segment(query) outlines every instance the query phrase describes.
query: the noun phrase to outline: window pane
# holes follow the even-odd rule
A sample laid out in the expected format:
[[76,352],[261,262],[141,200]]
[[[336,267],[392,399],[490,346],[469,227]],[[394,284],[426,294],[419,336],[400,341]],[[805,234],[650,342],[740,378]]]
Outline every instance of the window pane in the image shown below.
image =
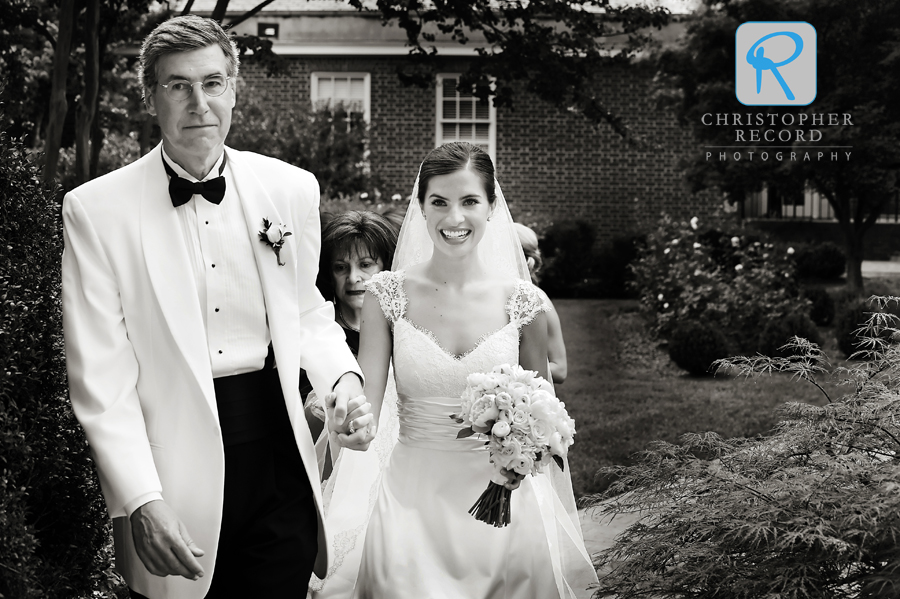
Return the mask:
[[345,78],[335,79],[334,84],[334,93],[333,98],[336,100],[349,98],[349,80]]
[[445,141],[456,140],[457,138],[457,133],[456,124],[450,123],[443,123],[442,128],[442,136]]
[[334,83],[332,78],[319,78],[318,83],[318,99],[323,100],[330,100],[334,95]]
[[483,120],[489,120],[490,116],[489,108],[489,104],[490,100],[484,101],[478,101],[475,107],[475,115],[476,119]]
[[456,101],[454,100],[443,100],[443,118],[448,119],[453,119],[457,118]]
[[470,123],[459,123],[459,139],[464,140],[469,140],[473,139],[473,132],[472,134],[473,125]]
[[454,78],[444,78],[442,86],[443,90],[442,93],[443,97],[448,98],[455,98],[457,94],[456,90],[457,80]]
[[473,109],[472,102],[470,101],[461,100],[459,107],[459,118],[464,119],[471,119],[473,115]]
[[480,142],[485,141],[489,139],[490,123],[476,123],[475,126],[475,139]]
[[350,97],[356,100],[363,100],[365,90],[364,79],[360,78],[351,79]]

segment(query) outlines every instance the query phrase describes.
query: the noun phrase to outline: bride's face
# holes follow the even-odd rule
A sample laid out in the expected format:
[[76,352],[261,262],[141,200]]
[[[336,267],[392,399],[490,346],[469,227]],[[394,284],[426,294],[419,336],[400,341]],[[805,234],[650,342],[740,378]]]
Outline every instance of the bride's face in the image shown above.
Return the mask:
[[445,175],[435,176],[429,180],[422,208],[425,216],[427,229],[437,251],[454,256],[465,255],[475,248],[484,235],[488,217],[493,209],[488,200],[481,178],[473,172],[466,169]]

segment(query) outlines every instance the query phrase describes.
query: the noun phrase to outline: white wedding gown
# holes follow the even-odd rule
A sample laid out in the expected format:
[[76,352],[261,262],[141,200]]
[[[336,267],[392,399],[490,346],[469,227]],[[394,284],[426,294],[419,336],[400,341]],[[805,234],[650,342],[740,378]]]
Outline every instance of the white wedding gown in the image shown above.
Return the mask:
[[484,372],[501,363],[518,363],[520,329],[546,308],[531,283],[519,281],[506,306],[509,324],[483,338],[466,355],[453,356],[440,346],[435,336],[405,318],[407,300],[403,287],[404,271],[375,274],[366,287],[376,296],[393,329],[393,365],[398,397],[399,439],[386,465],[368,525],[353,597],[368,599],[476,598],[481,599],[540,599],[590,597],[587,587],[598,580],[584,546],[573,503],[563,505],[552,481],[569,482],[559,470],[550,475],[528,476],[512,495],[511,524],[501,529],[476,520],[468,511],[488,485],[493,472],[484,438],[479,435],[464,439],[456,439],[460,426],[449,416],[457,411],[468,373]]

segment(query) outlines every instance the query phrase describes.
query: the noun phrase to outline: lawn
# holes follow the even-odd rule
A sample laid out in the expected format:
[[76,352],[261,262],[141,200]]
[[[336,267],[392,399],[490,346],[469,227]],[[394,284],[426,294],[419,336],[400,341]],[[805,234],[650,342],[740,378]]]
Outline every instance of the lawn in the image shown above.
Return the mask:
[[[693,377],[678,369],[647,335],[634,300],[572,300],[558,299],[554,301],[563,327],[569,366],[568,379],[556,390],[576,422],[576,443],[570,451],[569,459],[576,498],[606,489],[608,482],[595,475],[600,467],[628,463],[629,456],[643,449],[653,440],[676,442],[681,435],[690,432],[714,431],[725,437],[748,437],[767,432],[779,421],[775,410],[789,400],[822,404],[828,401],[824,395],[810,384],[791,380],[788,376],[780,375],[751,380],[729,376]],[[826,388],[833,400],[843,393],[829,383]],[[831,340],[824,345],[830,356],[840,356]],[[831,330],[823,330],[823,337],[832,338]]]

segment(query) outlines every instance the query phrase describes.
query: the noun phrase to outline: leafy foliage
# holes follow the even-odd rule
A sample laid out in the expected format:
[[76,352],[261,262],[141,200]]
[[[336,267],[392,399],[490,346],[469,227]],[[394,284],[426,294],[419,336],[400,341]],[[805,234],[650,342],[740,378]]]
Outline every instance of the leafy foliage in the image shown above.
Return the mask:
[[105,509],[82,430],[74,418],[67,398],[60,307],[60,261],[63,244],[55,189],[42,185],[39,167],[28,158],[21,139],[13,139],[0,130],[0,238],[4,239],[0,249],[0,595],[6,597],[71,599],[108,585],[111,556],[108,552],[109,530]]
[[701,322],[687,321],[678,324],[673,331],[668,346],[669,355],[678,366],[695,376],[702,376],[708,374],[712,365],[715,361],[729,356],[730,349],[728,340],[718,329]]
[[[384,23],[395,23],[406,32],[412,62],[398,73],[405,82],[422,85],[431,85],[440,60],[435,41],[439,38],[476,46],[477,57],[469,62],[460,79],[459,89],[475,89],[483,100],[492,92],[496,107],[513,107],[516,83],[540,98],[562,109],[577,110],[593,123],[607,123],[626,139],[634,139],[634,135],[623,119],[610,110],[607,102],[598,95],[596,81],[605,66],[628,60],[650,43],[646,29],[660,28],[669,21],[668,11],[663,8],[649,8],[604,0],[536,0],[528,2],[497,2],[493,0],[452,0],[437,2],[398,0],[377,0],[374,4]],[[349,0],[359,10],[371,9],[371,3],[361,0]],[[609,39],[624,40],[615,54],[609,44]]]
[[348,112],[342,107],[313,109],[299,102],[291,109],[274,112],[268,108],[267,92],[249,88],[237,95],[239,99],[234,111],[229,144],[237,149],[256,152],[277,158],[314,173],[318,179],[323,197],[330,198],[374,192],[379,182],[371,171],[369,160],[369,126],[359,113]]
[[[607,468],[602,472],[618,477],[605,496],[604,513],[638,512],[644,516],[620,536],[614,546],[600,555],[600,566],[610,571],[601,581],[596,597],[619,597],[755,599],[760,597],[852,599],[896,597],[900,591],[900,484],[900,425],[895,417],[900,409],[900,346],[890,340],[897,331],[894,317],[878,313],[867,322],[863,362],[851,369],[838,368],[833,373],[848,385],[850,393],[822,407],[793,402],[780,409],[783,420],[770,435],[751,439],[724,439],[714,433],[688,434],[677,445],[659,442],[641,454],[634,466]],[[817,345],[795,337],[790,344],[792,355],[786,358],[753,357],[719,361],[718,370],[755,377],[781,371],[813,385],[828,396],[820,382],[833,368]],[[880,298],[878,310],[897,298]]]
[[720,329],[740,352],[755,352],[761,324],[786,315],[796,310],[806,311],[808,302],[802,298],[795,278],[794,264],[789,249],[772,243],[728,221],[714,219],[708,223],[695,219],[686,223],[664,215],[656,228],[648,233],[646,242],[632,266],[641,303],[655,333],[664,338],[669,338],[678,323],[686,321],[704,322]]

